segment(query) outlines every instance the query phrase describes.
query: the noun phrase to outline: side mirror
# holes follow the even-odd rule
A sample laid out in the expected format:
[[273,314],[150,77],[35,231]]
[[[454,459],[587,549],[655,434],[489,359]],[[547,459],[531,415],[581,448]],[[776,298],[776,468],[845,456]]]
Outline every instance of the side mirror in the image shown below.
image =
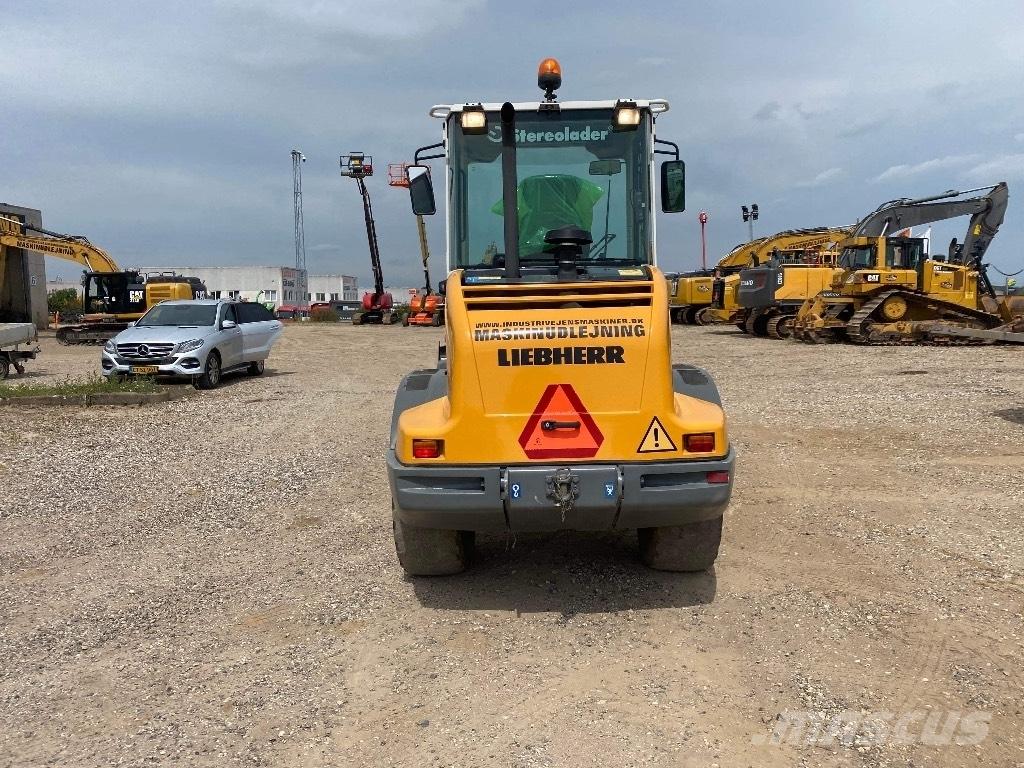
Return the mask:
[[237,327],[237,322],[230,320],[224,320],[222,323],[222,330],[232,329]]
[[432,215],[436,213],[436,206],[428,166],[413,165],[406,168],[406,177],[409,183],[410,197],[413,213],[417,215]]
[[670,160],[663,163],[661,167],[661,193],[662,211],[668,213],[681,212],[685,210],[685,162],[678,160]]
[[136,321],[130,321],[127,325],[127,327],[135,327],[136,325]]

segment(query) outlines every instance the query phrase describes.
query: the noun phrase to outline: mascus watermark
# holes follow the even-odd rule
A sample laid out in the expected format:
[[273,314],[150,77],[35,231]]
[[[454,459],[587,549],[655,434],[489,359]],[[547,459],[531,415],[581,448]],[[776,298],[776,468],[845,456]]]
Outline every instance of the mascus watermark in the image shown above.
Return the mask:
[[889,744],[916,744],[932,746],[973,746],[982,743],[988,735],[991,713],[982,711],[963,712],[950,710],[915,710],[903,712],[866,712],[847,710],[832,714],[819,711],[802,711],[786,710],[778,714],[771,734],[756,734],[751,741],[757,745],[877,747]]

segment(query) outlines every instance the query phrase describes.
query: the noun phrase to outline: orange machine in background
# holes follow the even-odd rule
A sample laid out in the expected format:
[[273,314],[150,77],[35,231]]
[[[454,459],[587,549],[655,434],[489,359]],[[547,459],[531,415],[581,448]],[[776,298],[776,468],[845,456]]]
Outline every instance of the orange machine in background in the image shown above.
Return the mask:
[[[422,215],[416,216],[425,286],[410,296],[410,309],[403,321],[403,325],[438,327],[444,325],[445,300],[443,295],[433,290],[429,273],[429,247],[427,239],[425,223]],[[406,171],[409,163],[396,163],[388,165],[388,182],[391,186],[408,188],[409,183]]]

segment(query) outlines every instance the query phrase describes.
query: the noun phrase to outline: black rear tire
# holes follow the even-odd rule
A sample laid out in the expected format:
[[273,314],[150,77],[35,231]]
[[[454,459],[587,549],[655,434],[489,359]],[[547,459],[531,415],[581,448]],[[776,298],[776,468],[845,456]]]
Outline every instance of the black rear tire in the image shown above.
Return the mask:
[[265,361],[259,360],[250,363],[247,370],[250,375],[255,376],[259,376],[263,374],[265,370]]
[[216,351],[212,351],[207,357],[204,367],[203,373],[195,378],[194,385],[196,389],[207,390],[214,389],[220,385],[222,376],[221,363],[219,355]]
[[723,519],[720,517],[679,526],[672,526],[638,529],[638,535],[641,559],[647,566],[657,570],[684,572],[698,572],[711,568],[718,556],[721,538]]
[[10,363],[6,356],[0,356],[0,380],[6,379],[9,375],[10,367]]
[[689,307],[683,311],[683,320],[684,324],[692,325],[696,324],[696,315],[699,310],[695,307]]
[[443,315],[439,312],[435,312],[431,319],[431,325],[434,327],[439,327],[443,325],[444,321]]
[[396,550],[401,567],[409,576],[437,576],[457,574],[465,570],[473,544],[473,532],[463,531],[420,528],[406,525],[394,518],[393,527]]

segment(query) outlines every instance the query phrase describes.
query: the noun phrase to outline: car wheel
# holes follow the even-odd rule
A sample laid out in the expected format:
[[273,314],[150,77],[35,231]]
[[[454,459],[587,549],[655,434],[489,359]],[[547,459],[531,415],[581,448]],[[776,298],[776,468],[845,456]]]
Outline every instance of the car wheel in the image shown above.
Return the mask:
[[10,363],[6,357],[0,357],[0,380],[8,378],[10,367]]
[[263,374],[265,370],[265,361],[259,360],[250,363],[248,369],[248,373],[253,376],[259,376]]
[[707,570],[714,564],[719,552],[723,520],[720,516],[715,518],[679,526],[672,526],[638,529],[638,535],[641,559],[647,566],[657,570],[691,572]]
[[212,351],[207,357],[204,367],[203,373],[197,377],[194,382],[195,389],[215,389],[221,382],[221,361],[217,351]]

